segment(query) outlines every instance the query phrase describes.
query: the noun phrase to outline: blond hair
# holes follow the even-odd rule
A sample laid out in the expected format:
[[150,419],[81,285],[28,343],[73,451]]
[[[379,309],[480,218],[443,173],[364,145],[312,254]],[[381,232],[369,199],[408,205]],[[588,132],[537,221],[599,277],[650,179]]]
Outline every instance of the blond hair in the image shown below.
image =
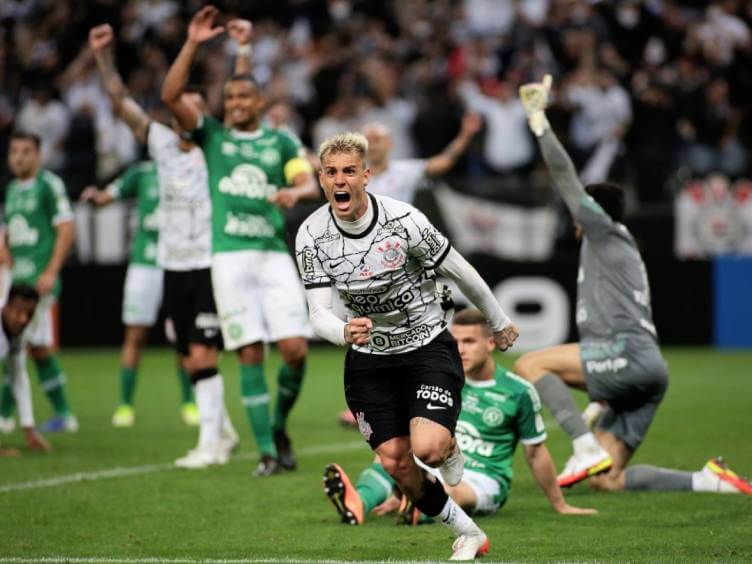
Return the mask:
[[319,148],[319,158],[322,163],[326,157],[333,154],[346,153],[352,153],[356,154],[365,162],[366,157],[368,150],[368,142],[363,134],[355,132],[346,132],[329,137],[322,142]]

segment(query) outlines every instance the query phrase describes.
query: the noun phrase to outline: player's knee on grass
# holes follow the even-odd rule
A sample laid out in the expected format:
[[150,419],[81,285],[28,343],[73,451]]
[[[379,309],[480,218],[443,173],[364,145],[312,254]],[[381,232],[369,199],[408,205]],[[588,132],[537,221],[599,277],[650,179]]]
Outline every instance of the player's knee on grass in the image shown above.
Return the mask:
[[304,363],[308,352],[308,348],[306,339],[301,337],[281,340],[277,343],[279,350],[284,362],[293,369],[300,369]]

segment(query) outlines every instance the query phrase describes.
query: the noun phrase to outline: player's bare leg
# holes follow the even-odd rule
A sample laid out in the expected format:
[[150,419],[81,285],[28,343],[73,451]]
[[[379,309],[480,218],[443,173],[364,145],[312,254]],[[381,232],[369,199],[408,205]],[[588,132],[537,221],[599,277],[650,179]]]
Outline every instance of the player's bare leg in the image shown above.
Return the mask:
[[283,362],[278,374],[278,380],[277,399],[273,419],[273,435],[280,465],[285,469],[292,470],[296,468],[296,461],[289,436],[286,429],[287,418],[301,391],[308,349],[307,340],[303,337],[293,337],[279,340],[277,343]]
[[571,486],[580,481],[608,470],[612,466],[612,461],[607,451],[600,445],[582,417],[581,413],[567,387],[586,390],[586,379],[581,360],[579,344],[573,343],[553,347],[525,354],[515,362],[515,371],[535,386],[542,400],[564,431],[572,438],[574,454],[568,461],[559,477],[559,485],[563,487]]

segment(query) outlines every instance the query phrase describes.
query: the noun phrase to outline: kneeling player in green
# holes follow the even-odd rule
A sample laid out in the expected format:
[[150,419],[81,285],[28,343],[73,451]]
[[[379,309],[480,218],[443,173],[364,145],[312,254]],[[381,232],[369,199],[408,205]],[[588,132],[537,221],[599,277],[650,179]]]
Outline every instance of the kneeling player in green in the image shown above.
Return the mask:
[[[513,455],[518,442],[522,442],[526,459],[535,478],[556,512],[564,514],[595,514],[596,510],[573,507],[567,504],[557,483],[555,467],[545,444],[546,434],[540,411],[541,405],[536,391],[532,386],[514,374],[495,364],[492,356],[495,346],[491,330],[482,314],[476,309],[466,309],[454,316],[451,332],[458,346],[466,379],[462,394],[462,406],[455,434],[464,459],[463,479],[455,486],[444,485],[447,492],[463,509],[480,514],[493,514],[507,501],[513,475]],[[362,472],[354,487],[340,466],[336,464],[327,465],[324,477],[325,492],[335,506],[345,524],[361,524],[369,511],[376,509],[379,514],[396,508],[397,502],[388,501],[396,484],[377,460]],[[402,510],[413,525],[418,523],[418,510]]]

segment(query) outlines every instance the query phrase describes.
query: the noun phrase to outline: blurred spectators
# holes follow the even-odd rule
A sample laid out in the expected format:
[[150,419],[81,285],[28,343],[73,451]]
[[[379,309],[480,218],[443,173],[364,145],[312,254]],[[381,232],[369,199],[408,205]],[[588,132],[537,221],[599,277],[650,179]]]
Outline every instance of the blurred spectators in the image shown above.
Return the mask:
[[[634,185],[641,201],[668,201],[680,167],[700,176],[716,170],[734,179],[750,175],[749,144],[752,138],[749,100],[752,96],[752,0],[604,0],[600,1],[540,0],[262,0],[255,2],[220,0],[216,3],[224,15],[248,17],[254,21],[253,64],[271,108],[265,123],[286,125],[314,148],[325,136],[375,120],[387,124],[394,135],[394,159],[434,154],[450,141],[466,105],[484,114],[485,132],[455,172],[475,178],[514,174],[534,179],[537,157],[518,108],[516,93],[519,84],[551,72],[560,86],[550,116],[585,179],[617,175]],[[202,5],[201,0],[5,0],[0,3],[0,150],[4,150],[12,124],[42,133],[46,166],[62,172],[73,190],[86,176],[97,175],[100,183],[139,157],[128,130],[117,122],[94,77],[84,43],[89,27],[107,21],[116,29],[118,65],[133,96],[153,115],[160,113],[159,90],[165,71],[180,47],[190,15]],[[221,113],[222,85],[231,68],[226,61],[235,46],[221,36],[200,53],[192,79],[206,86],[210,108]]]

